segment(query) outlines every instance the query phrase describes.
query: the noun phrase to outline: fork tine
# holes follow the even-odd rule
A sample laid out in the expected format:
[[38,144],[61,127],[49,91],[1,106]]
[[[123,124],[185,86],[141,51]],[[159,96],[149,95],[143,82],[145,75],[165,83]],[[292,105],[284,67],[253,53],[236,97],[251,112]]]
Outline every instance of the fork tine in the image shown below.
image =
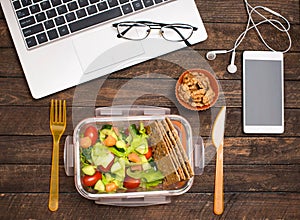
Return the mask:
[[58,118],[58,122],[62,122],[62,107],[63,109],[62,104],[62,100],[59,100],[59,109]]
[[60,122],[64,123],[66,120],[66,100],[59,100],[59,122]]
[[52,98],[51,102],[50,113],[50,122],[51,124],[54,120],[54,101]]
[[54,121],[57,122],[58,120],[58,100],[55,100],[55,112],[54,110],[55,114],[55,117]]
[[66,123],[66,100],[64,100],[63,103],[63,122]]

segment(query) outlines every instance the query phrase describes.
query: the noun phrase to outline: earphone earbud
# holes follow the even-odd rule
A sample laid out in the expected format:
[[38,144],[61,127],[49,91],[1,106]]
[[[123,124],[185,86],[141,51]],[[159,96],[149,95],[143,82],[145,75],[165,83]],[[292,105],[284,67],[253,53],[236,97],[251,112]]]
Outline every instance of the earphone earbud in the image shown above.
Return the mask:
[[232,52],[231,61],[229,65],[228,65],[227,69],[229,73],[235,73],[237,70],[237,66],[234,64],[236,52],[234,51]]
[[216,58],[216,54],[223,54],[229,52],[226,50],[216,50],[214,51],[210,51],[206,54],[206,58],[209,60],[214,60]]
[[[213,50],[215,51],[210,51],[206,54],[206,58],[209,60],[214,60],[216,58],[216,54],[224,54],[229,52],[231,51],[223,50]],[[235,73],[237,71],[237,67],[234,63],[235,57],[235,51],[233,51],[232,54],[231,61],[227,68],[228,72],[231,73]]]
[[229,73],[236,73],[237,69],[237,66],[235,64],[231,64],[227,66],[227,69]]

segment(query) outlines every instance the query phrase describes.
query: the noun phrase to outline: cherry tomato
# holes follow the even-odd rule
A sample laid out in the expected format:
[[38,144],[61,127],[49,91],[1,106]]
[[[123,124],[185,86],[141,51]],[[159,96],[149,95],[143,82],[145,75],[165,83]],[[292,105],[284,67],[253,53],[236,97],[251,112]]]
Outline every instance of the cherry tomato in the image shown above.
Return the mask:
[[139,154],[137,154],[133,152],[134,153],[130,153],[128,156],[129,161],[135,162],[136,163],[140,163],[141,162],[141,158],[137,155]]
[[148,151],[145,155],[145,156],[147,160],[151,157],[152,157],[152,147],[148,147]]
[[84,133],[85,138],[86,137],[89,137],[90,138],[92,143],[90,144],[94,145],[96,142],[98,138],[98,133],[97,128],[93,126],[88,126],[90,127],[87,127]]
[[139,180],[141,179],[136,179],[129,176],[126,176],[123,183],[123,186],[128,189],[133,189],[139,187],[141,181]]
[[109,134],[103,142],[105,146],[111,147],[115,145],[117,141],[113,136],[110,135]]
[[93,175],[92,176],[86,175],[83,177],[82,181],[85,186],[94,186],[99,179],[102,179],[102,175],[99,171],[95,171],[97,172]]
[[107,184],[106,183],[105,190],[106,188],[106,192],[112,192],[116,191],[118,187],[117,187],[116,183],[112,182]]
[[90,138],[88,137],[82,137],[84,138],[80,138],[80,146],[83,148],[87,148],[91,146],[92,144],[92,142]]

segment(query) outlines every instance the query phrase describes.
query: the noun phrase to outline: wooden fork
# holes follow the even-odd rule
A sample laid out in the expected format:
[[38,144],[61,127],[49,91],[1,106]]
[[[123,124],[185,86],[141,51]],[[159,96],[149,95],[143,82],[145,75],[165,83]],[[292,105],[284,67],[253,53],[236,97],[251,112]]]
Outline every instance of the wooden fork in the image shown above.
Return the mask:
[[65,130],[66,126],[66,101],[64,100],[51,100],[50,115],[50,128],[53,138],[53,148],[52,159],[51,174],[50,185],[49,202],[48,204],[49,210],[54,211],[58,209],[59,187],[59,145],[60,139]]

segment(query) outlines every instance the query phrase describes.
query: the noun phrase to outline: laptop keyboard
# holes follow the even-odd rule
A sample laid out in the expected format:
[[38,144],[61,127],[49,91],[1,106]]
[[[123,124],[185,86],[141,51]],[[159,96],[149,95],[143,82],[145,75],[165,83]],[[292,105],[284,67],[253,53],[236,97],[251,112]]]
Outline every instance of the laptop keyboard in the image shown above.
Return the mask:
[[17,18],[24,37],[27,48],[33,48],[40,45],[49,43],[50,42],[93,26],[107,21],[153,7],[153,6],[161,4],[169,0],[11,0],[16,13]]

